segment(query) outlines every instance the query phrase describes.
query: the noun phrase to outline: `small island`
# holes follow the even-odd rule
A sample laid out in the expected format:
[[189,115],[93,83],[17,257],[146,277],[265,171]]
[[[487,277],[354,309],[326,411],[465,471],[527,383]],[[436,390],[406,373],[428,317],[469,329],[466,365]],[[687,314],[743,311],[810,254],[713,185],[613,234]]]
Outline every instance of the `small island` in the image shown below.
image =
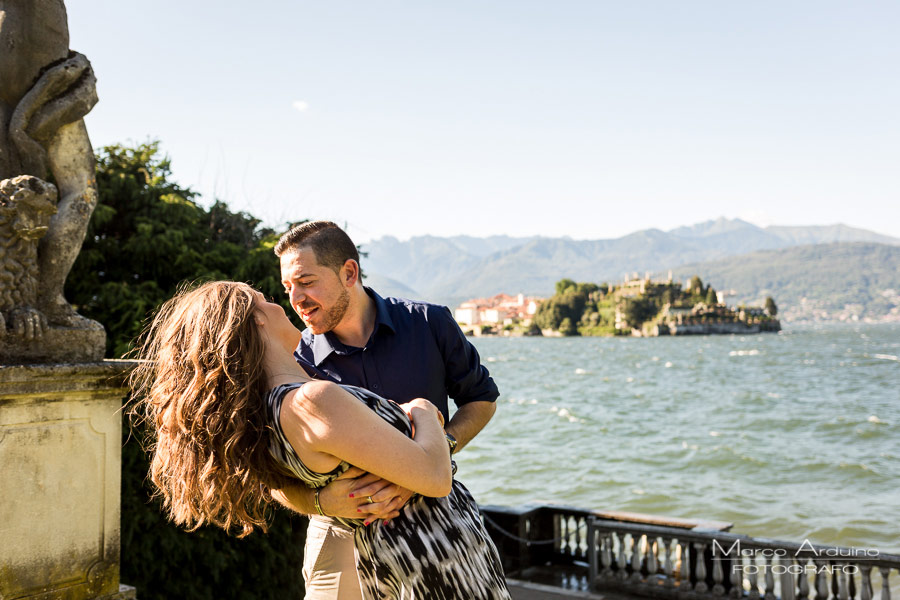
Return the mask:
[[[575,282],[570,279],[562,279],[556,283],[554,296],[534,303],[527,314],[510,315],[507,319],[486,319],[480,322],[470,317],[461,320],[461,310],[457,309],[457,319],[467,333],[477,335],[626,336],[649,337],[667,335],[751,334],[780,331],[781,327],[777,316],[777,306],[771,297],[766,298],[764,306],[728,306],[726,300],[734,292],[718,292],[710,285],[704,285],[698,275],[683,284],[673,281],[671,273],[666,281],[653,281],[648,274],[643,279],[634,274],[616,285]],[[462,304],[472,316],[476,301]]]

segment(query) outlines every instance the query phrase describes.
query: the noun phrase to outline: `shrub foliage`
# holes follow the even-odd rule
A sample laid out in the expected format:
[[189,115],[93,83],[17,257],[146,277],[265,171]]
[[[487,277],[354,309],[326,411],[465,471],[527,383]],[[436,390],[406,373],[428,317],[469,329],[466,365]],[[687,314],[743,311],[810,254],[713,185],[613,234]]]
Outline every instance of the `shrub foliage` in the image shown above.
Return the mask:
[[[224,203],[216,201],[208,210],[195,202],[196,194],[172,180],[169,160],[161,155],[156,142],[131,147],[111,146],[99,150],[97,158],[98,205],[93,215],[83,248],[67,280],[66,296],[81,314],[101,322],[107,329],[107,357],[123,357],[157,307],[184,282],[226,279],[245,281],[281,301],[294,318],[282,291],[277,260],[271,251],[278,236],[274,230],[260,227],[260,221],[247,213],[230,211]],[[268,534],[256,533],[240,541],[216,529],[207,528],[189,534],[167,522],[157,501],[150,501],[151,489],[146,478],[149,461],[139,442],[142,432],[132,428],[126,418],[123,430],[122,480],[121,581],[137,587],[139,597],[145,600],[177,598],[195,600],[300,598],[303,594],[301,568],[306,519],[274,508]]]

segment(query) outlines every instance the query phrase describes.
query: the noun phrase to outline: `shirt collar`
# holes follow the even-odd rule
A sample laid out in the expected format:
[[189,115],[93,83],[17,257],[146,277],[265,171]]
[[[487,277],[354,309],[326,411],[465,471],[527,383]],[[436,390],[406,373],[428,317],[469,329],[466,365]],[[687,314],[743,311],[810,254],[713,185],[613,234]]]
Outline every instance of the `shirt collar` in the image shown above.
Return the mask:
[[[355,350],[341,343],[331,331],[320,335],[312,335],[312,341],[311,346],[314,363],[317,367],[333,352],[340,354],[348,354]],[[392,319],[389,313],[386,301],[371,288],[364,287],[365,292],[374,300],[376,311],[376,319],[372,337],[384,327],[392,333],[396,330]]]

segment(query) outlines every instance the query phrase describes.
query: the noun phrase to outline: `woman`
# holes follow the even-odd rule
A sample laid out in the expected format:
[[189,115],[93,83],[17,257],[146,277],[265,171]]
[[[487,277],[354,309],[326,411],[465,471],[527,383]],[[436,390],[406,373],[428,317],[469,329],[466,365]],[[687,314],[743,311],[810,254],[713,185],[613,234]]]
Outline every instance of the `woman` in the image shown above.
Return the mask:
[[312,380],[291,356],[300,336],[282,309],[245,284],[214,282],[180,293],[164,305],[153,322],[140,349],[140,357],[149,360],[135,371],[132,382],[143,414],[155,432],[150,474],[171,520],[192,530],[208,522],[245,537],[257,526],[265,530],[264,508],[272,501],[271,490],[283,487],[290,476],[318,489],[347,470],[351,464],[418,493],[395,520],[362,526],[362,521],[343,521],[353,528],[363,594],[365,598],[509,599],[496,550],[485,532],[474,500],[464,487],[452,479],[449,452],[438,410],[422,398],[400,406],[363,389]]

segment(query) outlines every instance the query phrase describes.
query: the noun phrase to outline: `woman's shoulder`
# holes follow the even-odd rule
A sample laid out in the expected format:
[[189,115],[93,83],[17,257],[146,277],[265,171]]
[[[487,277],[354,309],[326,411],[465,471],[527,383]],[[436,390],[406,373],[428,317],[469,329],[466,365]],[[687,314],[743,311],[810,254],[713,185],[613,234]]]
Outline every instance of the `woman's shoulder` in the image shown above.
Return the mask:
[[311,413],[322,417],[339,413],[335,412],[346,410],[347,401],[354,403],[359,399],[366,400],[365,396],[351,386],[342,385],[326,380],[311,380],[295,387],[286,392],[283,400],[284,404],[293,408],[295,412],[306,414]]
[[310,403],[315,405],[324,402],[333,400],[335,396],[341,394],[341,386],[335,383],[325,380],[309,380],[288,393],[297,401]]

